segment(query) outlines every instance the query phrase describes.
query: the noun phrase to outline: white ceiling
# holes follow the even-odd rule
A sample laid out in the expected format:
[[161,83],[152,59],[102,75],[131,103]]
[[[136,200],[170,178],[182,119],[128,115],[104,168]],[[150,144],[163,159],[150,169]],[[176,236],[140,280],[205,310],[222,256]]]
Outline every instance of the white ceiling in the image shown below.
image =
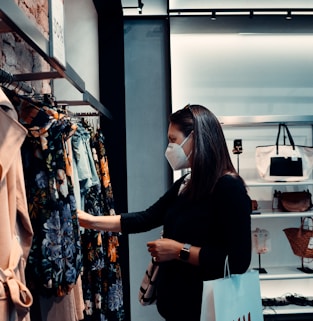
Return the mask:
[[218,8],[264,8],[313,8],[313,2],[309,0],[301,0],[303,1],[295,0],[236,0],[238,1],[230,0],[176,0],[169,0],[170,9],[180,9],[195,8],[193,9],[213,8],[217,9]]

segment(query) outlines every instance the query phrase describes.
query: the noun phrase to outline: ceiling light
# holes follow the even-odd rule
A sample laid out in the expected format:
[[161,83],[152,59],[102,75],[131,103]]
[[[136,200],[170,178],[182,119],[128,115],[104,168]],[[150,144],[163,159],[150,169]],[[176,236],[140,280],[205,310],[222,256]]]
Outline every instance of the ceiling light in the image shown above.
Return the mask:
[[287,14],[285,18],[287,20],[291,20],[292,19],[291,10],[289,10],[288,9]]

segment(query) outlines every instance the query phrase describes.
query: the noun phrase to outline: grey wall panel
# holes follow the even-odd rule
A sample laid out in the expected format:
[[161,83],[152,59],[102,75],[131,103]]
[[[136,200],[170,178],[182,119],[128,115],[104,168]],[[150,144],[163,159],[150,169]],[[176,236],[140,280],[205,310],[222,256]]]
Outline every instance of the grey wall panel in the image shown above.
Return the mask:
[[[168,49],[165,29],[167,23],[163,20],[130,20],[125,22],[125,30],[124,37],[125,41],[126,109],[127,152],[128,206],[129,211],[136,211],[145,209],[160,197],[168,189],[169,175],[169,167],[164,156],[165,149],[167,145],[167,132],[169,103],[168,94],[168,79],[170,71],[166,62]],[[131,320],[138,321],[157,321],[162,319],[157,312],[155,306],[143,307],[138,303],[138,289],[149,260],[149,255],[146,248],[147,241],[159,238],[161,228],[148,232],[129,236],[130,284],[131,312]]]

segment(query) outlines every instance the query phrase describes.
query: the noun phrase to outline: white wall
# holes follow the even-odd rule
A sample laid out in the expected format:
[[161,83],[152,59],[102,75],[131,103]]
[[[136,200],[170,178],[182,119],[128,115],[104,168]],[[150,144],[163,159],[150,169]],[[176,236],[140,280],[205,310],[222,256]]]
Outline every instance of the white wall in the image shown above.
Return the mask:
[[[86,89],[97,99],[99,99],[99,72],[98,43],[98,20],[97,13],[92,0],[64,0],[65,34],[65,46],[66,60],[82,79],[85,83]],[[82,100],[82,94],[64,79],[60,79],[58,80],[54,80],[55,94],[58,100]],[[96,111],[93,109],[85,106],[83,107],[75,107],[75,111]]]
[[261,34],[249,33],[249,28],[246,33],[227,33],[219,34],[215,33],[199,34],[171,34],[172,72],[172,86],[173,108],[179,108],[189,103],[199,103],[205,105],[218,115],[273,115],[288,114],[292,115],[312,113],[313,107],[312,75],[313,71],[313,34]]

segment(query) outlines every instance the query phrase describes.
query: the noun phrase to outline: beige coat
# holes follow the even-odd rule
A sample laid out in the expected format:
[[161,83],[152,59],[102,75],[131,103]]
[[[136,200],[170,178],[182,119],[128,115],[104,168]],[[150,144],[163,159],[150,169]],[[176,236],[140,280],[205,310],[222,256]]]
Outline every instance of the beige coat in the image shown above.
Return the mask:
[[[9,100],[0,87],[0,321],[22,321],[30,320],[29,313],[29,308],[32,303],[32,298],[31,294],[25,285],[25,276],[24,272],[27,258],[31,245],[33,233],[30,220],[28,213],[21,156],[20,149],[28,131],[17,121],[17,113]],[[9,296],[14,304],[9,304]],[[6,293],[5,289],[9,289]]]

